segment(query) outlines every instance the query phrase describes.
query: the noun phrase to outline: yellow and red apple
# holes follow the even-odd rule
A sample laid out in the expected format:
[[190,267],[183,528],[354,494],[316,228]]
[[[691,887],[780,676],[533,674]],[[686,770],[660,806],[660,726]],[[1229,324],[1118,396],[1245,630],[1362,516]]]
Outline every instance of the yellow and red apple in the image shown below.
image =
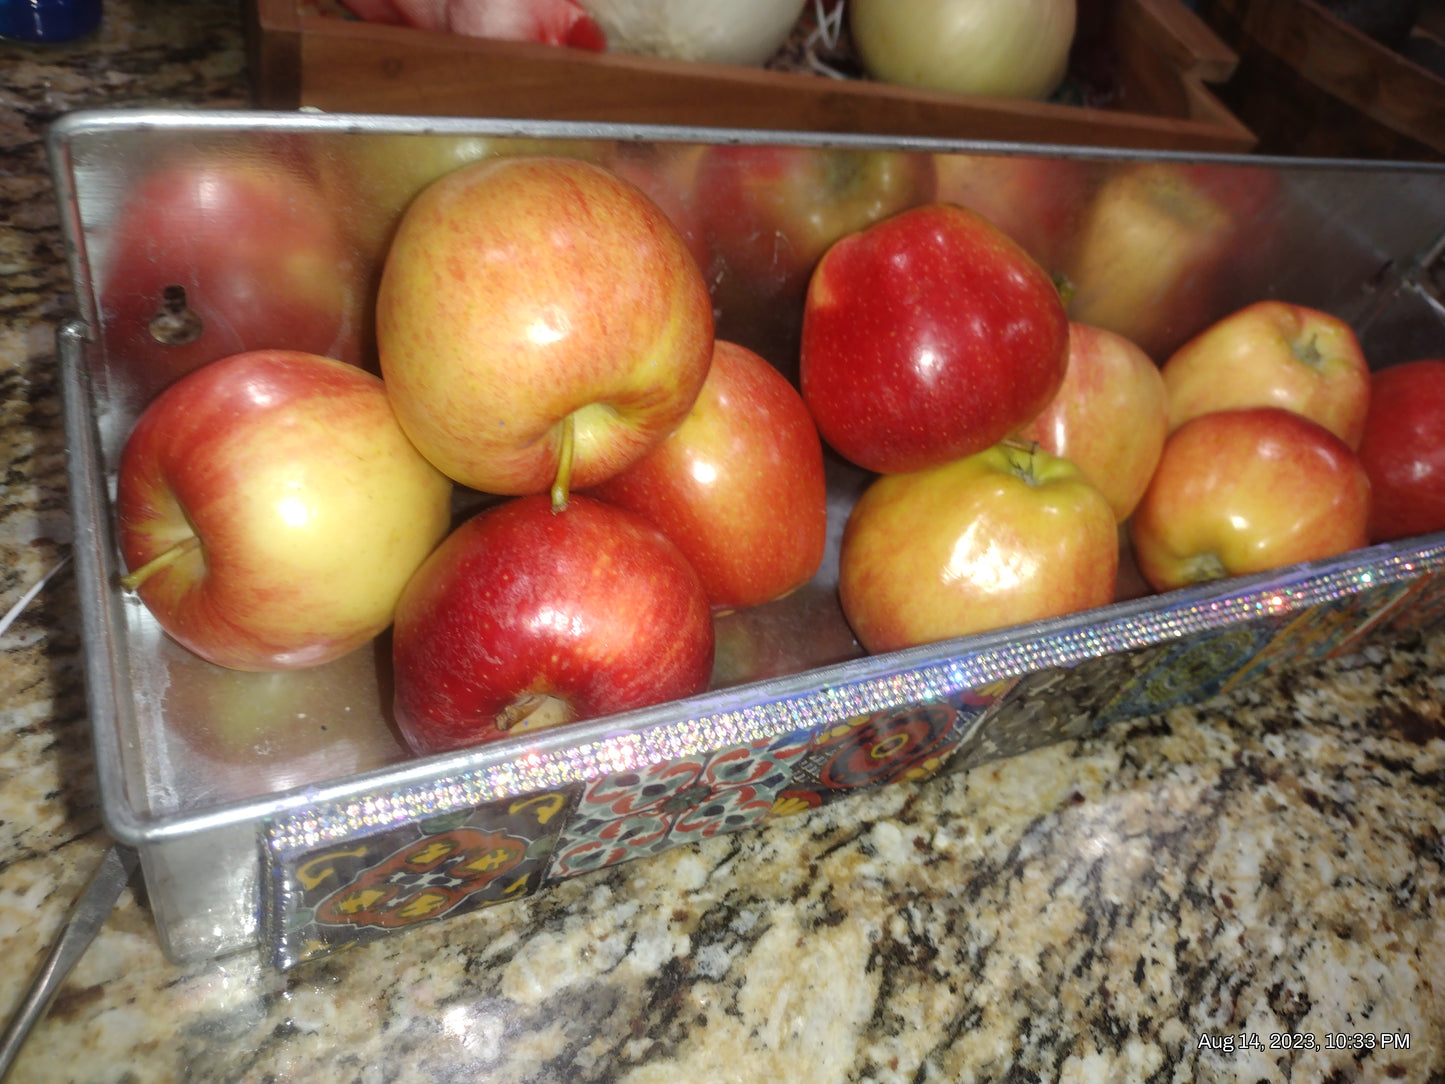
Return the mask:
[[871,653],[890,651],[1105,605],[1114,600],[1119,556],[1119,532],[1112,507],[1073,464],[1036,448],[1002,443],[975,455],[920,472],[881,476],[856,501],[845,528],[839,559],[839,591],[842,608],[859,641]]
[[898,151],[877,151],[778,145],[716,145],[707,148],[698,167],[697,188],[710,240],[733,272],[754,283],[803,284],[827,248],[836,240],[915,205],[933,200],[936,182],[931,156]]
[[1238,259],[1245,238],[1255,251],[1269,242],[1268,213],[1277,182],[1267,169],[1148,161],[1126,164],[1102,179],[1082,216],[1062,269],[1072,288],[1069,318],[1120,333],[1156,359],[1165,357],[1214,319],[1231,292],[1241,288],[1242,261]]
[[937,201],[962,205],[983,215],[1024,248],[1041,265],[1052,272],[1060,268],[1069,243],[1077,229],[1089,197],[1088,170],[1080,160],[1036,155],[997,155],[954,153],[936,155]]
[[1271,405],[1291,410],[1320,423],[1356,450],[1359,446],[1369,408],[1371,372],[1356,335],[1346,322],[1328,313],[1302,305],[1266,299],[1241,308],[1215,322],[1175,351],[1161,367],[1168,398],[1171,429],[1198,415],[1214,411]]
[[711,254],[709,283],[717,310],[719,336],[760,352],[791,378],[795,377],[801,310],[810,275],[829,246],[840,238],[933,198],[936,181],[932,155],[901,151],[773,145],[709,145],[698,163],[695,192]]
[[637,512],[664,531],[679,546],[701,576],[713,607],[736,610],[780,598],[810,580],[822,565],[827,533],[827,497],[822,448],[813,420],[796,388],[762,357],[742,346],[721,340],[716,343],[709,374],[689,416],[671,436],[634,466],[591,490],[592,495]]
[[1142,574],[1153,588],[1161,591],[1331,556],[1366,545],[1370,498],[1370,481],[1357,456],[1340,438],[1314,421],[1277,406],[1205,413],[1186,422],[1170,435],[1151,483],[1129,522],[1133,553]]
[[712,307],[702,273],[675,225],[638,188],[597,165],[566,158],[512,156],[465,165],[432,183],[409,205],[389,249],[377,299],[377,339],[383,376],[403,428],[423,454],[451,478],[471,488],[504,496],[544,492],[564,473],[579,487],[597,483],[629,466],[663,440],[686,416],[706,376],[713,343]]
[[410,201],[426,186],[458,168],[486,158],[541,154],[583,158],[597,157],[592,145],[586,142],[493,135],[457,135],[434,132],[402,133],[352,132],[342,139],[313,142],[312,168],[327,199],[369,264],[379,271],[394,230]]
[[241,670],[291,669],[319,665],[361,647],[389,625],[403,586],[449,527],[451,483],[416,451],[398,424],[379,378],[333,359],[291,351],[254,351],[213,362],[171,385],[146,408],[126,441],[118,468],[117,510],[119,542],[129,572],[125,580],[171,637],[212,663]]
[[646,143],[637,144],[622,142],[602,162],[609,170],[638,187],[661,208],[676,227],[706,275],[710,272],[713,255],[707,235],[697,184],[697,175],[707,148],[694,144]]
[[1160,457],[1168,429],[1168,402],[1163,379],[1156,364],[1137,346],[1115,333],[1075,322],[1070,324],[1068,362],[1061,388],[1040,413],[1017,433],[1020,439],[1037,442],[1046,452],[1071,460],[1108,500],[1120,523],[1131,514],[1148,485]]

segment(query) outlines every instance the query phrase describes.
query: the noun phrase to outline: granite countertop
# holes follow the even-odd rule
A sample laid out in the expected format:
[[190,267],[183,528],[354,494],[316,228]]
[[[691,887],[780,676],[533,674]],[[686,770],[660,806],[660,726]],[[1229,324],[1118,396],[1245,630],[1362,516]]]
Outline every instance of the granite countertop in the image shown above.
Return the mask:
[[[163,957],[137,876],[15,1064],[15,1082],[64,1081],[877,1081],[1445,1081],[1445,633],[1348,660],[1275,674],[1222,698],[927,782],[884,787],[794,818],[572,879],[539,896],[415,929],[277,974],[252,953],[178,966]],[[69,109],[100,104],[237,105],[247,101],[242,30],[235,0],[108,0],[102,30],[72,47],[0,46],[0,455],[0,614],[45,582],[0,640],[0,1013],[8,1017],[109,841],[100,821],[85,709],[52,333],[72,305],[41,140],[45,124]],[[1313,1049],[1271,1049],[1289,1032],[1313,1038]]]

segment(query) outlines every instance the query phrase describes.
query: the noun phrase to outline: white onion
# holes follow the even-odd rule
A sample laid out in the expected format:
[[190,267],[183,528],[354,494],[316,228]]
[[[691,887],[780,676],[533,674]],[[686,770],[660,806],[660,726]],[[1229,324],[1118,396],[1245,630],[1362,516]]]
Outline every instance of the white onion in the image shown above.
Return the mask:
[[751,66],[763,64],[783,44],[808,0],[578,0],[604,29],[610,50],[676,59]]
[[854,44],[868,73],[879,81],[972,95],[1034,99],[1046,98],[1064,78],[1076,23],[1076,0],[850,0],[850,25]]

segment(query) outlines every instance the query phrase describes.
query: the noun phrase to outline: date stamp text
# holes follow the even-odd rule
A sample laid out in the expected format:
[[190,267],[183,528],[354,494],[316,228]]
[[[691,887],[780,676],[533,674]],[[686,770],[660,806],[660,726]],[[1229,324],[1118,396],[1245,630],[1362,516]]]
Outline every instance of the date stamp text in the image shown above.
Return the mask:
[[1354,1051],[1387,1050],[1403,1051],[1411,1048],[1411,1036],[1409,1032],[1392,1031],[1360,1032],[1295,1032],[1261,1033],[1245,1031],[1201,1033],[1196,1044],[1196,1050],[1210,1050],[1223,1054],[1251,1051],[1271,1052],[1349,1050]]

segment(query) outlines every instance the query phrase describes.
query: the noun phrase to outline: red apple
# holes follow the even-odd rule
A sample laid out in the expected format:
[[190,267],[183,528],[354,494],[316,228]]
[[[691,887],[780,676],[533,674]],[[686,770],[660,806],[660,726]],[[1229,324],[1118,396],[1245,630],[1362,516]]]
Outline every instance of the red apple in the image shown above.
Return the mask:
[[1162,377],[1155,363],[1134,344],[1112,332],[1073,322],[1070,326],[1067,370],[1061,387],[1043,411],[1017,433],[1020,439],[1037,442],[1046,452],[1071,460],[1107,499],[1120,523],[1130,515],[1146,488],[1159,459],[1168,429],[1168,402]]
[[1275,406],[1209,413],[1190,420],[1170,435],[1151,483],[1129,523],[1134,556],[1146,582],[1159,591],[1331,556],[1365,545],[1370,498],[1369,479],[1355,454],[1341,439],[1310,419]]
[[540,495],[510,500],[473,516],[455,530],[416,573],[398,605],[393,641],[396,720],[406,740],[418,752],[442,751],[494,740],[512,732],[619,712],[698,693],[707,686],[713,662],[714,638],[709,605],[699,575],[667,537],[635,513],[576,494],[561,513]]
[[1037,449],[1003,443],[975,455],[921,472],[884,476],[874,481],[855,504],[845,528],[840,555],[839,590],[842,607],[859,640],[869,652],[878,653],[1064,614],[1113,602],[1119,557],[1119,532],[1111,507],[1074,464]]
[[1156,359],[1164,357],[1214,319],[1247,278],[1250,262],[1240,256],[1248,252],[1253,262],[1270,237],[1270,208],[1277,183],[1268,169],[1151,161],[1127,164],[1106,176],[1092,196],[1061,268],[1071,286],[1070,319],[1120,333]]
[[1423,359],[1390,366],[1373,374],[1369,409],[1358,454],[1372,484],[1369,536],[1372,542],[1383,542],[1445,529],[1445,360]]
[[1369,405],[1371,372],[1351,326],[1326,312],[1275,300],[1255,302],[1218,320],[1173,353],[1161,368],[1168,395],[1171,429],[1204,412],[1271,405],[1299,413],[1325,426],[1353,449],[1359,446]]
[[255,351],[217,361],[172,384],[145,409],[128,438],[118,466],[117,514],[120,546],[130,573],[125,579],[167,633],[188,649],[218,665],[249,671],[317,666],[358,648],[386,628],[403,585],[449,527],[451,484],[406,440],[378,377],[332,359],[289,351]]
[[829,246],[839,238],[933,198],[936,184],[932,155],[902,152],[792,146],[715,144],[708,147],[697,167],[696,190],[703,226],[713,254],[709,279],[719,319],[718,336],[755,349],[791,378],[795,372],[802,305],[812,271]]
[[138,399],[146,401],[172,380],[209,362],[252,349],[285,349],[319,354],[358,364],[362,359],[365,270],[336,215],[308,174],[289,155],[256,152],[244,154],[194,154],[161,161],[128,193],[106,240],[100,291],[101,336],[107,356],[134,385]]
[[487,160],[462,167],[428,186],[408,207],[389,250],[377,301],[377,333],[382,371],[402,426],[423,453],[454,480],[484,492],[508,495],[542,492],[570,470],[571,482],[581,488],[617,474],[661,442],[684,419],[704,381],[714,342],[711,303],[700,269],[676,228],[641,190],[596,165],[568,158],[520,157]]
[[811,417],[797,390],[761,356],[736,344],[718,340],[707,379],[690,414],[677,431],[640,462],[591,491],[593,495],[641,514],[675,541],[700,574],[713,607],[735,609],[756,605],[789,593],[812,578],[822,562],[827,532],[827,497],[821,443]]
[[823,437],[841,456],[871,471],[894,473],[921,470],[982,451],[1031,420],[1052,398],[1063,381],[1067,359],[1068,322],[1059,293],[1048,274],[999,229],[974,212],[949,204],[931,204],[904,212],[835,243],[819,264],[810,283],[803,320],[800,388]]

